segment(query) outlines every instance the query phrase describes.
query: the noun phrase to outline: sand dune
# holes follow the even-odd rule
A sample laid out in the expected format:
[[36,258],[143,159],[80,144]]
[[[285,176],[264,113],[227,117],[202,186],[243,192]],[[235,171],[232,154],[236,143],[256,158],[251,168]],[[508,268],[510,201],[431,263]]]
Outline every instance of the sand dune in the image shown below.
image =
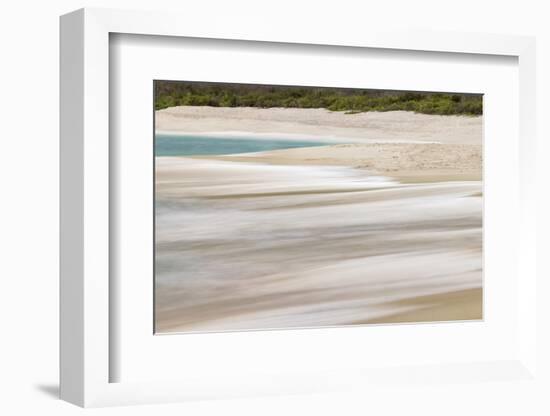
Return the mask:
[[268,135],[273,134],[304,137],[312,137],[330,139],[337,143],[364,142],[436,142],[454,144],[481,144],[482,136],[482,117],[428,115],[402,111],[360,113],[356,114],[347,114],[343,112],[333,112],[323,109],[277,108],[264,109],[243,107],[233,108],[179,106],[156,111],[155,126],[157,132],[174,133],[180,132],[191,133],[221,132],[225,134],[238,132],[252,134],[259,138],[258,133]]

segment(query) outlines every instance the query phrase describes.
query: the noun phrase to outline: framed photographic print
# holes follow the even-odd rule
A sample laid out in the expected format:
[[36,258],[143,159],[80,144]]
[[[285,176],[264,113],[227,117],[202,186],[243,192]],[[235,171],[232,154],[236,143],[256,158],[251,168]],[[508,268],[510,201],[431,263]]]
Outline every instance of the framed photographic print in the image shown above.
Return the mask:
[[277,329],[386,323],[482,319],[482,94],[438,93],[247,84],[208,83],[155,80],[155,333]]
[[534,42],[531,38],[474,34],[437,34],[366,31],[328,35],[322,31],[304,34],[267,26],[246,36],[233,35],[228,25],[205,30],[198,22],[185,27],[171,14],[86,9],[61,17],[61,207],[61,396],[83,407],[287,393],[317,392],[418,383],[504,381],[531,381],[536,367],[534,242],[530,180],[533,174]]

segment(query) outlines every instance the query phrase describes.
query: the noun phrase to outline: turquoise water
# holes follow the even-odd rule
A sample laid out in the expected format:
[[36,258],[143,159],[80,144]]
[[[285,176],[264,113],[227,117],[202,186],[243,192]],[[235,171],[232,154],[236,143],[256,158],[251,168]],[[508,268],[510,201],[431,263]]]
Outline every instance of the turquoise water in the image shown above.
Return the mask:
[[280,149],[305,147],[322,146],[329,144],[324,142],[314,141],[302,141],[278,139],[256,139],[248,137],[234,137],[228,138],[199,135],[169,135],[157,134],[155,137],[155,156],[181,156],[204,155],[220,155],[266,151]]

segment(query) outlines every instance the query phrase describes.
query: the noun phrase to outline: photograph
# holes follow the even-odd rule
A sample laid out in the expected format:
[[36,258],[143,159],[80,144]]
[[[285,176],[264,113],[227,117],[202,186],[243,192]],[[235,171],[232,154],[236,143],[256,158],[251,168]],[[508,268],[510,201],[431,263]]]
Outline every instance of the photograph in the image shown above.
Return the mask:
[[161,80],[154,80],[154,243],[154,334],[339,327],[360,325],[483,320],[483,95],[460,92],[416,91]]

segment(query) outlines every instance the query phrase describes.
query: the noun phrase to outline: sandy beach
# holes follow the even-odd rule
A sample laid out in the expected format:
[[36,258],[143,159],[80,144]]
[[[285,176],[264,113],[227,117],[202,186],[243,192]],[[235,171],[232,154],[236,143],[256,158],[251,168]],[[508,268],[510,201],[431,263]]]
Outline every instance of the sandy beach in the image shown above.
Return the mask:
[[290,149],[240,155],[218,156],[217,159],[231,161],[265,163],[283,165],[324,165],[347,166],[360,169],[365,169],[386,176],[390,176],[404,182],[434,182],[464,180],[480,181],[482,172],[481,168],[482,150],[480,145],[427,143],[353,143],[311,148]]
[[285,139],[324,138],[328,145],[229,155],[156,158],[156,331],[163,332],[207,331],[359,324],[480,319],[482,315],[482,127],[482,117],[436,116],[399,112],[350,114],[332,113],[325,110],[188,107],[176,107],[156,112],[156,132],[240,135],[244,132],[258,138],[284,134]]
[[372,112],[353,114],[342,112],[332,112],[325,109],[270,108],[266,109],[244,107],[238,108],[225,108],[182,106],[156,111],[155,126],[157,132],[170,133],[228,133],[243,132],[257,136],[274,134],[293,136],[319,137],[333,140],[338,143],[360,142],[364,143],[377,142],[431,142],[451,144],[467,144],[480,145],[482,138],[482,117],[428,115],[402,111],[380,112]]

